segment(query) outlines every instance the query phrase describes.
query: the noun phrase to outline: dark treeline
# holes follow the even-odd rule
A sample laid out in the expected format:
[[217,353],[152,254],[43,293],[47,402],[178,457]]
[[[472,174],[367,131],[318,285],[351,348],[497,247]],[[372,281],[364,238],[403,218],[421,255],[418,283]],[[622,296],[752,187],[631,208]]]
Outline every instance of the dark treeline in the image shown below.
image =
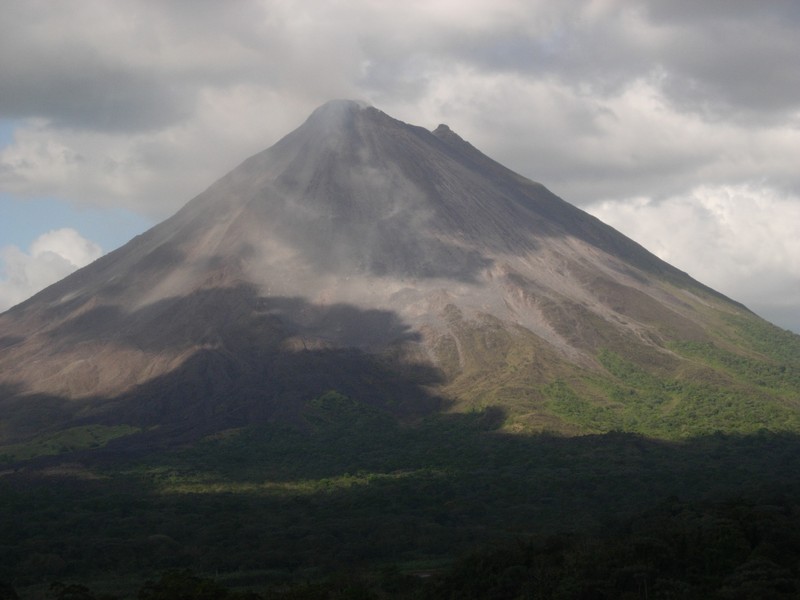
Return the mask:
[[[685,503],[672,499],[644,515],[620,526],[616,531],[594,536],[571,534],[532,537],[501,546],[482,549],[456,560],[450,567],[432,573],[402,572],[395,567],[335,573],[311,582],[299,582],[235,589],[211,577],[202,577],[187,571],[170,571],[123,596],[143,600],[245,600],[422,599],[635,599],[662,598],[739,600],[796,598],[800,590],[800,507],[794,494],[782,494],[757,502],[741,499],[720,503]],[[110,600],[119,596],[97,593],[81,583],[51,583],[46,597],[56,600]],[[0,584],[0,600],[13,600],[18,597],[11,586]]]
[[134,597],[142,582],[160,573],[189,570],[233,590],[252,589],[266,597],[337,597],[327,588],[362,589],[373,597],[402,597],[404,593],[448,597],[616,598],[623,597],[731,597],[736,586],[776,585],[769,598],[793,589],[800,547],[797,499],[800,488],[800,438],[791,434],[721,435],[670,443],[623,433],[578,437],[508,435],[496,431],[503,415],[495,411],[433,417],[412,426],[403,424],[339,396],[320,404],[303,430],[273,426],[237,430],[185,450],[126,461],[115,459],[111,468],[59,460],[4,475],[0,481],[0,578],[22,595],[58,580],[105,592],[108,579],[130,582],[123,597]]

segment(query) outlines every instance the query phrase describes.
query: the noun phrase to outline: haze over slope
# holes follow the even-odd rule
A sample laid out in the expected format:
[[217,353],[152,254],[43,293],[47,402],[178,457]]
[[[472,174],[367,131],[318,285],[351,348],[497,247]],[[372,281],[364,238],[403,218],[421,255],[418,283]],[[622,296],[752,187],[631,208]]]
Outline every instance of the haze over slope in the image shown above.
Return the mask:
[[609,361],[621,359],[662,374],[684,371],[690,360],[676,352],[675,344],[721,343],[732,351],[743,340],[730,329],[731,318],[763,324],[746,309],[691,279],[611,228],[483,155],[443,125],[432,132],[397,121],[373,107],[350,101],[333,101],[317,109],[301,127],[220,179],[170,219],[0,316],[0,402],[4,417],[2,435],[11,440],[55,428],[92,422],[161,425],[204,431],[266,419],[297,418],[306,402],[332,388],[398,413],[414,415],[451,406],[506,405],[516,427],[581,431],[586,427],[559,408],[553,385],[565,382],[598,405],[614,404],[613,394],[591,377],[609,377]]

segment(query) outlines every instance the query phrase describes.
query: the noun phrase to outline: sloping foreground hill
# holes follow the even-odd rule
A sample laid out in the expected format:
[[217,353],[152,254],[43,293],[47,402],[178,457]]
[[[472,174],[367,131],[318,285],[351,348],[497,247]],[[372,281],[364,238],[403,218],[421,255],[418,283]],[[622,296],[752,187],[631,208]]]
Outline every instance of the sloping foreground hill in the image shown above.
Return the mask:
[[[284,422],[302,430],[307,427],[304,410],[328,388],[408,423],[439,412],[499,411],[502,417],[496,425],[507,432],[525,433],[546,432],[568,435],[624,431],[673,440],[716,433],[795,432],[800,431],[800,337],[775,327],[753,315],[731,316],[706,341],[673,341],[666,344],[671,354],[632,352],[624,346],[602,346],[595,355],[599,368],[583,369],[554,360],[529,331],[510,332],[486,316],[480,323],[453,316],[453,334],[463,357],[456,374],[446,375],[446,360],[441,361],[443,372],[427,364],[398,365],[384,356],[379,359],[354,350],[308,350],[282,357],[279,372],[273,371],[269,386],[292,399],[292,418]],[[8,401],[4,421],[7,429],[31,429],[37,432],[20,441],[0,445],[0,464],[11,465],[40,456],[67,456],[76,451],[108,448],[114,453],[187,442],[220,425],[216,415],[237,404],[236,389],[230,389],[230,380],[237,378],[205,354],[188,362],[181,371],[142,386],[113,402],[119,411],[96,418],[86,406],[88,415],[67,424],[48,422],[54,411],[65,411],[64,400],[41,395],[17,397]],[[260,422],[271,403],[235,423]],[[186,371],[197,374],[206,384],[187,381]],[[169,416],[159,424],[158,414]],[[81,460],[92,460],[84,451]],[[149,401],[158,396],[156,408]]]

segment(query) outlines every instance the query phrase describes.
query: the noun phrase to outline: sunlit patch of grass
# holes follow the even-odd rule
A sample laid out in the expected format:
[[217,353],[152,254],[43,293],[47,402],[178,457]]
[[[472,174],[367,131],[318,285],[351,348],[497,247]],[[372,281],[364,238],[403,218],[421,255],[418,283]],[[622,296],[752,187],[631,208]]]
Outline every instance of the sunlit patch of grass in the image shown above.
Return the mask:
[[150,473],[155,480],[155,487],[161,494],[238,494],[282,496],[315,495],[349,490],[359,487],[384,484],[406,479],[435,479],[446,476],[446,472],[427,469],[405,470],[386,473],[364,472],[314,479],[305,479],[290,481],[239,481],[229,480],[214,474],[179,474],[174,472]]

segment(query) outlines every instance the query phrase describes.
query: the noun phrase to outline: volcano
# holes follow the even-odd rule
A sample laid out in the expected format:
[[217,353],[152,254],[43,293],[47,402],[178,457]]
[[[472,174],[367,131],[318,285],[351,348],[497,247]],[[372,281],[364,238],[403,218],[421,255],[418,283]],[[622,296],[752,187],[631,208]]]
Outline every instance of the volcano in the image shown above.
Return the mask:
[[[779,358],[757,340],[781,333],[740,305],[689,277],[612,228],[482,154],[443,124],[431,131],[396,120],[376,108],[352,101],[332,101],[318,108],[298,129],[228,173],[164,222],[0,316],[0,443],[9,443],[88,424],[122,425],[164,436],[193,436],[267,420],[301,423],[307,403],[330,390],[403,418],[416,419],[432,411],[502,408],[502,426],[512,430],[575,433],[623,428],[648,432],[690,431],[699,421],[712,428],[761,427],[796,419],[797,402],[725,364],[726,357],[778,369]],[[699,388],[729,394],[710,417],[694,399]],[[745,407],[762,407],[755,421]]]

